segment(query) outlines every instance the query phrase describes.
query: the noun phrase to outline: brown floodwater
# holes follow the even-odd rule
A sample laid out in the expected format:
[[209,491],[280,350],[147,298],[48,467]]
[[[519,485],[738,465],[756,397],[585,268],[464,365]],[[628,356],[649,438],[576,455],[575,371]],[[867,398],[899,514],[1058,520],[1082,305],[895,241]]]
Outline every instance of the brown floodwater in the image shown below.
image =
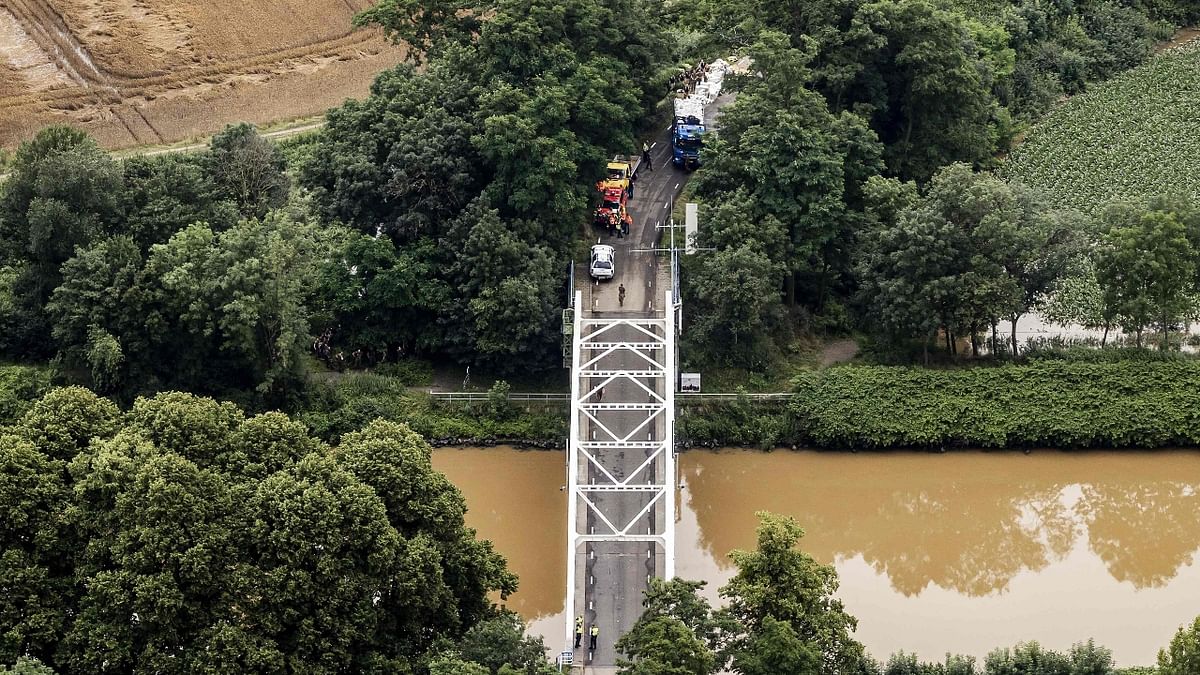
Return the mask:
[[[878,659],[902,649],[932,660],[949,651],[983,657],[990,649],[1032,639],[1059,651],[1090,637],[1112,649],[1119,665],[1149,664],[1179,626],[1200,614],[1200,566],[1193,560],[1200,547],[1200,452],[982,453],[837,453],[728,451],[688,451],[680,455],[682,490],[677,528],[677,572],[681,577],[707,580],[709,597],[734,573],[726,556],[730,550],[754,546],[755,512],[763,510],[795,517],[808,532],[800,546],[820,561],[836,566],[841,582],[839,596],[859,622],[857,636]],[[467,522],[495,544],[521,579],[521,589],[506,603],[529,621],[532,630],[557,640],[562,626],[565,530],[564,460],[562,453],[501,448],[436,450],[433,463],[464,491],[468,504]]]

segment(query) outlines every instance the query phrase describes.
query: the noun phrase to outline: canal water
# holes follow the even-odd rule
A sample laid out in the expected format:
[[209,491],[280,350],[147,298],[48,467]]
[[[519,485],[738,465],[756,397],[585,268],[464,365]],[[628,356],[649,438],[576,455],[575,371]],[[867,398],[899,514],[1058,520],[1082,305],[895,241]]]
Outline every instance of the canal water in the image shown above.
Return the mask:
[[[734,548],[753,548],[757,510],[794,516],[807,531],[801,548],[838,571],[845,608],[860,620],[856,637],[880,660],[901,649],[934,661],[949,651],[982,657],[992,649],[1031,639],[1061,651],[1090,637],[1112,650],[1119,665],[1149,665],[1178,628],[1200,612],[1200,452],[969,452],[944,454],[694,451],[680,454],[681,493],[677,537],[677,573],[684,578],[707,580],[709,597],[735,573],[726,556]],[[506,602],[556,649],[561,638],[565,566],[565,478],[563,453],[496,448],[435,450],[433,464],[463,490],[469,509],[467,523],[493,542],[521,579],[520,590]]]

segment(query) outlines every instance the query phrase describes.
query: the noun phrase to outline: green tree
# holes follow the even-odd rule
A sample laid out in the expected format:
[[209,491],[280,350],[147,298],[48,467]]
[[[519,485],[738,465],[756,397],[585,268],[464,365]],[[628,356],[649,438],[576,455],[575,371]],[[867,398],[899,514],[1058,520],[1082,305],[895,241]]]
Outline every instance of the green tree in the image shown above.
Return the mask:
[[[844,284],[849,274],[854,234],[861,226],[862,183],[882,169],[882,147],[862,118],[850,113],[832,114],[821,96],[804,88],[812,76],[808,66],[812,52],[790,47],[787,37],[777,32],[765,32],[750,51],[763,77],[746,83],[737,101],[722,110],[721,137],[706,149],[706,169],[697,176],[696,189],[709,203],[736,205],[748,222],[763,228],[759,233],[738,228],[743,242],[762,242],[758,246],[787,271],[785,296],[789,304],[796,304],[798,295],[815,308],[821,308],[831,292]],[[740,243],[728,235],[723,218],[709,243],[728,242],[732,248]],[[786,242],[777,243],[777,222],[786,228]]]
[[407,59],[420,63],[428,51],[436,52],[444,40],[466,42],[479,30],[479,14],[489,8],[489,3],[458,0],[382,0],[353,18],[356,26],[379,25],[392,43],[409,45]]
[[22,656],[17,658],[15,664],[11,666],[0,666],[0,673],[11,673],[15,675],[55,675],[55,671],[47,666],[37,659]]
[[69,462],[93,440],[110,438],[119,427],[121,411],[110,401],[82,387],[73,386],[54,389],[41,396],[20,418],[17,433],[30,442],[41,452],[53,459]]
[[[52,326],[52,335],[64,364],[70,368],[85,369],[92,374],[89,383],[105,392],[112,391],[120,384],[126,367],[132,367],[138,376],[145,372],[140,364],[128,364],[125,355],[144,356],[143,346],[149,338],[144,332],[145,321],[138,282],[143,263],[142,256],[133,240],[126,237],[113,237],[76,250],[76,254],[61,266],[62,283],[55,289],[46,307]],[[122,339],[130,349],[122,348]]]
[[67,127],[48,127],[19,148],[0,200],[0,250],[6,260],[26,262],[15,269],[19,274],[9,287],[16,316],[17,333],[8,338],[10,348],[18,355],[47,356],[49,329],[43,306],[60,280],[59,267],[73,255],[77,246],[85,246],[108,231],[120,215],[119,197],[122,186],[121,169],[83,132]]
[[1158,675],[1186,675],[1191,673],[1200,672],[1200,617],[1189,626],[1185,625],[1179,628],[1167,648],[1159,651],[1157,658]]
[[924,196],[914,203],[911,190],[882,181],[871,184],[869,213],[876,226],[866,234],[859,265],[860,297],[887,331],[900,336],[924,335],[927,343],[939,327],[945,330],[948,351],[952,349],[954,334],[971,336],[973,349],[977,349],[976,335],[990,326],[995,341],[996,324],[1002,316],[1013,322],[1013,344],[1015,349],[1017,321],[1049,292],[1087,240],[1089,226],[1078,213],[1052,211],[1043,200],[1021,187],[1009,185],[991,174],[974,172],[965,164],[954,164],[937,173]]
[[124,217],[119,228],[119,235],[130,237],[144,253],[154,244],[165,242],[174,234],[188,225],[199,222],[206,222],[216,231],[227,229],[240,219],[235,202],[219,199],[213,179],[206,173],[203,158],[179,154],[152,157],[136,156],[120,162],[125,186],[120,195]]
[[679,619],[669,616],[659,616],[645,621],[639,620],[635,629],[625,634],[616,643],[616,649],[628,658],[618,658],[618,672],[624,675],[707,675],[714,671],[715,657],[704,643],[690,628]]
[[10,435],[0,435],[0,586],[6,590],[0,597],[0,662],[9,663],[23,655],[52,653],[63,626],[68,619],[72,582],[66,562],[69,549],[68,531],[63,525],[70,491],[64,482],[64,464],[37,450],[29,441]]
[[287,199],[289,184],[285,171],[285,159],[279,149],[258,134],[254,127],[246,123],[228,126],[213,137],[205,159],[218,195],[235,203],[244,218],[264,218],[270,210],[282,206]]
[[505,569],[504,559],[493,550],[490,542],[476,540],[474,531],[464,527],[465,506],[461,492],[431,466],[431,447],[406,426],[377,420],[360,431],[343,436],[335,456],[339,464],[375,491],[385,507],[389,521],[403,538],[411,556],[421,554],[421,564],[436,570],[442,581],[427,580],[422,587],[414,588],[405,600],[405,611],[393,613],[389,618],[398,634],[415,641],[432,631],[456,635],[490,616],[492,605],[486,594],[497,590],[503,599],[516,590],[517,578]]
[[513,675],[541,675],[558,672],[550,667],[545,656],[546,651],[542,638],[525,635],[523,622],[519,616],[511,613],[505,613],[493,618],[482,621],[466,632],[459,644],[459,650],[463,659],[482,665],[492,674],[503,674],[505,668]]
[[883,675],[977,675],[974,657],[961,656],[947,654],[945,663],[933,663],[919,662],[916,655],[900,652],[890,656],[886,665],[883,670]]
[[761,628],[734,656],[733,665],[735,671],[741,675],[771,675],[779,673],[787,673],[797,675],[817,675],[822,672],[820,668],[820,656],[812,646],[803,642],[788,622],[777,620],[768,615],[764,617]]
[[1097,276],[1095,259],[1089,255],[1081,255],[1068,262],[1065,274],[1053,283],[1039,309],[1041,316],[1049,322],[1064,326],[1076,324],[1088,329],[1103,329],[1101,347],[1105,346],[1109,332],[1116,326],[1125,322],[1115,314],[1115,308],[1106,305],[1103,291],[1100,286]]
[[324,329],[334,329],[338,343],[347,345],[347,350],[366,349],[380,352],[401,350],[406,353],[439,346],[443,340],[437,320],[439,309],[448,302],[450,288],[435,272],[439,254],[433,240],[425,238],[413,244],[398,248],[388,239],[348,233],[343,244],[335,244],[341,252],[318,263],[315,298],[312,305],[314,329],[318,334]]
[[465,660],[451,654],[442,654],[430,661],[429,668],[430,675],[489,675],[492,673],[485,666]]
[[769,361],[769,332],[779,326],[781,309],[780,297],[777,291],[781,285],[782,270],[762,252],[745,243],[741,247],[722,250],[697,259],[690,265],[686,297],[695,314],[687,333],[689,342],[699,353],[708,352],[712,361],[746,367],[760,367]]
[[1068,656],[1071,662],[1071,675],[1111,675],[1115,670],[1115,664],[1111,650],[1096,644],[1094,640],[1090,639],[1085,643],[1073,644]]
[[[836,572],[832,567],[820,564],[796,547],[804,532],[794,519],[760,512],[757,533],[757,547],[754,551],[736,550],[729,555],[738,570],[729,583],[720,589],[721,596],[728,600],[731,613],[745,628],[750,636],[766,635],[770,620],[786,623],[803,645],[811,649],[819,658],[819,672],[851,672],[859,666],[864,656],[863,647],[851,635],[858,623],[835,597],[838,584]],[[790,643],[786,635],[776,632],[768,642],[777,650]]]
[[511,614],[472,633],[474,626],[498,615],[488,594],[512,592],[516,581],[497,554],[464,525],[462,495],[430,466],[428,445],[405,427],[378,422],[332,449],[311,438],[302,425],[277,412],[248,418],[236,406],[177,392],[141,399],[122,417],[112,404],[78,387],[54,391],[36,403],[0,445],[0,517],[5,528],[3,585],[14,592],[0,599],[0,646],[9,659],[26,652],[63,671],[95,673],[153,670],[162,672],[283,671],[300,664],[313,672],[412,672],[436,645],[458,644],[481,655],[492,650],[527,675],[544,675],[540,641],[525,640]]
[[448,272],[457,293],[443,319],[458,325],[447,346],[461,358],[489,364],[502,370],[513,370],[527,364],[542,362],[553,345],[548,327],[553,324],[558,303],[559,275],[555,267],[552,253],[543,246],[527,244],[501,220],[498,211],[488,208],[482,198],[464,211],[453,226],[449,239],[454,242],[455,258]]
[[362,101],[351,101],[330,111],[310,161],[301,167],[301,181],[312,191],[314,204],[327,220],[342,222],[372,237],[380,230],[401,246],[424,237],[438,238],[444,234],[445,226],[483,189],[485,174],[483,162],[470,137],[477,131],[479,64],[463,52],[455,51],[431,62],[421,73],[406,64],[378,74],[370,96]]
[[266,398],[277,400],[301,384],[303,369],[302,355],[308,350],[308,296],[315,274],[315,262],[325,245],[312,225],[292,221],[280,213],[272,213],[264,221],[248,220],[218,235],[205,225],[192,225],[173,236],[169,242],[153,247],[141,274],[146,310],[147,355],[165,381],[182,384],[199,391],[213,391],[224,385],[255,387]]
[[1127,318],[1126,329],[1135,333],[1139,347],[1144,328],[1156,323],[1161,329],[1163,350],[1168,347],[1168,330],[1193,310],[1188,292],[1194,288],[1196,271],[1195,250],[1188,239],[1186,227],[1172,214],[1158,211],[1143,212],[1139,215],[1129,207],[1118,205],[1104,212],[1104,220],[1112,225],[1105,235],[1105,244],[1097,258],[1097,278],[1103,290],[1107,313]]

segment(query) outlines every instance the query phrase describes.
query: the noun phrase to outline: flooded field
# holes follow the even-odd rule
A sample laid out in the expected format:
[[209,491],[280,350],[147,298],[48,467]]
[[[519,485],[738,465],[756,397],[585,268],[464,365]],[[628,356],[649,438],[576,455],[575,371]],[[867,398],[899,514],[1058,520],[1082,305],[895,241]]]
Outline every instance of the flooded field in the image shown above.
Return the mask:
[[[935,660],[948,651],[983,656],[990,649],[1032,639],[1059,651],[1090,637],[1112,649],[1119,665],[1149,664],[1177,627],[1200,612],[1200,568],[1193,560],[1200,545],[1200,452],[1117,453],[1058,453],[850,454],[734,451],[690,451],[680,456],[681,508],[677,529],[679,576],[708,580],[710,595],[734,573],[725,557],[731,549],[753,547],[756,510],[792,515],[808,530],[801,546],[819,560],[836,566],[841,580],[840,596],[859,621],[858,637],[877,658],[901,649]],[[562,453],[491,448],[437,450],[433,462],[464,491],[470,508],[467,521],[495,543],[521,578],[521,589],[507,604],[530,621],[532,629],[554,638],[560,634],[565,567],[565,501]]]

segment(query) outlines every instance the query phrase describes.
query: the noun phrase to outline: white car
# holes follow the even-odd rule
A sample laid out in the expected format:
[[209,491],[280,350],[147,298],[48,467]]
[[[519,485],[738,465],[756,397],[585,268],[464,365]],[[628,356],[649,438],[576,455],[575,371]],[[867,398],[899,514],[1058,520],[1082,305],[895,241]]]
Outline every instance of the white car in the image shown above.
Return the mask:
[[596,244],[591,249],[591,257],[589,270],[592,277],[598,280],[610,280],[614,277],[615,271],[615,249],[610,245]]

